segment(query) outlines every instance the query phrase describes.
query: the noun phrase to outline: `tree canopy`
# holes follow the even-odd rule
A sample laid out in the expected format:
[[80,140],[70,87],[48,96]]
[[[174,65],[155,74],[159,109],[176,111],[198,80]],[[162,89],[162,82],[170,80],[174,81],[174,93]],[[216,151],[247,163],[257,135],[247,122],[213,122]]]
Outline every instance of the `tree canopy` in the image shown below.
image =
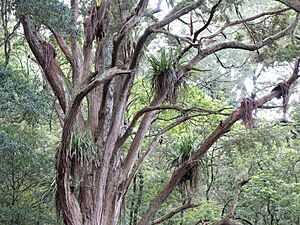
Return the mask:
[[298,85],[300,57],[299,2],[295,0],[212,0],[129,0],[72,0],[68,1],[52,0],[2,0],[1,4],[0,69],[0,224],[135,225],[162,224],[211,224],[218,225],[265,224],[276,225],[300,223],[299,142],[299,89]]

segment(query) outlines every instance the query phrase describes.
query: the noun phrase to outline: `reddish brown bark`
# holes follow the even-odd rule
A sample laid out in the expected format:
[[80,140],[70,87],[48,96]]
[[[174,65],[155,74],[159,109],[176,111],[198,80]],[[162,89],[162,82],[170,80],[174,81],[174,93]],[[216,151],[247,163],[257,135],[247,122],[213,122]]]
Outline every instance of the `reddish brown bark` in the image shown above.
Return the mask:
[[[236,122],[241,119],[242,114],[241,113],[243,108],[239,107],[226,119],[222,123],[222,124],[215,129],[206,139],[200,147],[192,156],[190,162],[186,162],[182,164],[179,168],[175,170],[170,179],[170,180],[163,189],[151,202],[148,210],[146,214],[138,225],[149,224],[151,220],[159,208],[179,182],[181,179],[195,164],[209,149],[223,134],[227,132],[232,125]],[[255,101],[255,104],[257,108],[261,107],[266,103],[275,98],[281,95],[280,90],[274,90],[269,94],[262,97]],[[299,77],[299,68],[300,58],[298,58],[295,63],[294,70],[292,75],[286,82],[289,88]]]
[[297,0],[275,0],[282,3],[293,9],[299,13],[300,13],[300,2]]
[[[64,115],[61,144],[56,153],[57,187],[57,194],[56,199],[57,207],[66,225],[98,225],[103,224],[116,225],[118,221],[125,195],[133,178],[144,161],[155,148],[161,135],[181,123],[193,117],[188,113],[192,111],[203,114],[217,113],[209,110],[197,109],[184,110],[185,115],[161,130],[154,138],[145,154],[138,159],[141,147],[153,119],[158,110],[169,109],[183,110],[175,106],[161,106],[167,94],[167,90],[154,96],[150,106],[138,112],[125,132],[122,129],[126,112],[126,108],[144,47],[149,42],[149,38],[159,32],[172,36],[164,27],[184,15],[189,13],[204,4],[203,0],[185,2],[174,7],[166,17],[150,25],[136,41],[136,45],[128,42],[128,36],[145,14],[149,0],[140,0],[135,8],[131,10],[126,21],[121,20],[122,24],[113,39],[113,50],[111,54],[111,68],[104,68],[105,60],[104,52],[109,24],[110,12],[112,5],[112,0],[103,0],[99,7],[93,7],[84,22],[84,42],[82,48],[72,33],[66,41],[56,28],[49,27],[55,38],[60,49],[70,64],[72,71],[72,81],[67,80],[55,57],[54,47],[40,38],[32,29],[28,14],[21,18],[25,36],[30,48],[44,72],[45,76],[58,100]],[[223,49],[230,48],[240,49],[253,51],[266,46],[292,32],[297,23],[298,16],[286,29],[256,44],[247,44],[234,41],[223,42],[201,49],[200,40],[196,39],[205,28],[195,31],[193,47],[198,48],[197,54],[186,64],[182,66],[178,65],[176,73],[178,79],[183,79],[187,74],[199,61],[212,54]],[[142,225],[150,224],[155,214],[183,176],[194,166],[193,162],[186,162],[179,167],[159,195],[151,202],[149,210],[138,224]],[[237,108],[206,140],[192,157],[192,161],[196,161],[204,155],[207,151],[235,122],[241,118],[241,109]],[[85,130],[93,133],[90,138],[96,149],[93,155],[89,155],[88,150],[80,152],[71,143],[77,133]],[[136,125],[138,129],[124,158],[120,158],[120,151]],[[283,12],[287,9],[283,9],[272,12],[266,13],[240,21],[236,21],[224,27],[222,31],[229,27],[267,15],[275,15]],[[79,19],[78,0],[71,0],[71,6],[73,11],[72,20],[72,25],[77,28]],[[258,108],[279,94],[277,90],[256,101]],[[85,98],[88,102],[88,115],[85,119],[82,112],[82,102]],[[297,74],[286,82],[289,86],[298,78]],[[210,22],[220,2],[211,11]]]

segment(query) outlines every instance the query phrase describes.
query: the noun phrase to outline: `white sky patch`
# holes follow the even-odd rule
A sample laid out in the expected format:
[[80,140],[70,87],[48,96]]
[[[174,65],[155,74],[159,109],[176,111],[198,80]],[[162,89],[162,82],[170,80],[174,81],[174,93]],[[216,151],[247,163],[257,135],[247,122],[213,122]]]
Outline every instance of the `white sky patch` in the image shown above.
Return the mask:
[[[170,12],[171,8],[169,8],[166,2],[167,1],[162,1],[160,7],[160,12],[154,15],[160,20],[163,19],[165,16],[166,15]],[[155,8],[154,9],[157,7],[159,0],[154,0],[156,1],[150,0],[149,4],[151,8]]]
[[244,83],[248,93],[252,93],[254,90],[254,88],[253,81],[248,77],[246,78]]
[[263,63],[259,63],[256,69],[255,74],[257,76],[259,76],[262,71],[264,66]]

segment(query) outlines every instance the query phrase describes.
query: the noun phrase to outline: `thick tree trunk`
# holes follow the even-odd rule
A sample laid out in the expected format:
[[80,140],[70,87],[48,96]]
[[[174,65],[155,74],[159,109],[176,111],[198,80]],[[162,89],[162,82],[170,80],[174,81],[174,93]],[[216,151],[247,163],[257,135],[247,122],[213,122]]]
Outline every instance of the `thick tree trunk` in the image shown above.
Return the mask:
[[[21,20],[27,41],[55,95],[65,116],[61,141],[61,145],[56,154],[57,184],[57,193],[56,200],[57,208],[67,225],[117,225],[125,195],[134,176],[145,159],[156,146],[151,144],[149,152],[141,157],[143,161],[138,161],[139,153],[154,116],[156,107],[160,107],[166,96],[167,90],[159,95],[155,95],[148,108],[135,116],[131,124],[124,135],[122,129],[129,98],[144,47],[150,36],[157,32],[163,31],[165,26],[202,5],[204,0],[181,2],[170,11],[162,20],[155,22],[146,28],[143,34],[128,47],[129,34],[145,14],[149,0],[140,0],[130,16],[122,21],[122,25],[113,39],[113,51],[111,55],[111,68],[104,67],[104,54],[106,33],[111,15],[112,0],[105,0],[97,7],[92,7],[89,14],[84,20],[84,42],[81,50],[75,36],[70,35],[71,48],[67,45],[62,36],[54,28],[49,28],[55,37],[56,41],[72,68],[72,82],[68,79],[56,58],[55,49],[51,44],[41,39],[30,22],[30,15],[22,16]],[[223,49],[230,48],[249,50],[253,51],[270,44],[289,33],[296,27],[298,19],[298,15],[286,29],[256,44],[246,44],[234,41],[221,42],[203,49],[198,49],[198,53],[187,63],[183,65],[178,65],[176,73],[178,80],[183,79],[187,74],[199,61],[212,54]],[[147,213],[138,224],[143,225],[150,224],[155,214],[181,179],[193,167],[192,163],[186,162],[175,171],[170,180],[161,192],[151,203]],[[205,154],[210,147],[242,116],[240,107],[212,133],[192,157],[192,162],[196,161]],[[72,144],[75,128],[91,132],[90,140],[95,146],[95,152],[88,156],[89,149],[76,150]],[[227,28],[265,16],[283,12],[283,10],[277,10],[227,24],[215,33],[210,34],[210,38],[216,37]],[[123,145],[132,132],[133,127],[139,124],[128,151],[122,159],[119,155]],[[71,0],[72,13],[72,23],[74,27],[78,26],[79,9],[77,0]],[[271,99],[279,96],[278,91],[256,101],[258,107]],[[84,108],[81,103],[85,98],[88,102],[88,116],[84,118]],[[203,28],[193,34],[196,42],[197,37],[209,24],[208,22]],[[292,80],[286,81],[289,86],[299,77],[295,75]],[[190,48],[195,47],[193,42]],[[168,127],[162,129],[168,131]]]

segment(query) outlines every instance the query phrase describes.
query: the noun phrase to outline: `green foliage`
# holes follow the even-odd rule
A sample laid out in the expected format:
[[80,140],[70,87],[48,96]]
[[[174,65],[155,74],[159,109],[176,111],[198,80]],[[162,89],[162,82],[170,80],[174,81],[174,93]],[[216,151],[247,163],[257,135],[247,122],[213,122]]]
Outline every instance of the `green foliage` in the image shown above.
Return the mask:
[[54,180],[54,172],[53,157],[47,151],[43,145],[44,138],[39,134],[29,129],[22,124],[15,125],[2,126],[0,134],[0,223],[3,224],[28,225],[40,223],[55,224],[56,219],[53,207],[54,187],[50,187]]
[[65,5],[60,1],[56,0],[50,0],[46,1],[42,0],[15,0],[15,10],[18,18],[27,15],[31,17],[37,27],[41,25],[45,25],[51,27],[53,27],[67,33],[71,33],[77,31],[71,25],[71,14],[72,12],[70,8]]
[[[195,224],[201,220],[212,223],[224,217],[230,208],[241,181],[246,177],[251,179],[242,191],[235,214],[236,218],[247,218],[257,225],[274,224],[296,224],[299,220],[300,197],[299,172],[299,130],[296,126],[283,129],[272,123],[263,124],[258,120],[258,125],[251,131],[246,131],[240,124],[236,125],[217,142],[199,164],[201,174],[200,187],[193,195],[193,201],[201,206],[187,210],[181,215],[176,215],[162,224]],[[58,136],[56,129],[48,131],[44,124],[49,121],[51,114],[51,99],[38,76],[34,77],[30,71],[11,63],[9,68],[1,67],[0,76],[0,224],[55,224],[52,181],[54,176],[53,153],[48,149],[55,149],[54,144]],[[132,185],[126,196],[123,224],[129,224],[131,211],[138,209],[138,218],[144,214],[151,199],[161,190],[175,168],[188,159],[201,143],[220,123],[225,117],[221,115],[205,115],[180,125],[165,134],[161,142],[139,172],[144,178],[139,178],[136,189]],[[237,92],[244,88],[245,77],[254,74],[255,61],[247,61],[250,65],[238,68],[249,55],[237,50],[227,50],[216,53],[227,68],[222,68],[213,56],[205,59],[197,66],[200,71],[188,73],[185,78],[188,87],[177,96],[177,104],[186,108],[197,107],[209,110],[216,110],[229,105],[237,106],[240,99],[245,97]],[[175,61],[177,52],[171,49],[185,47],[183,43],[178,47],[178,42],[174,38],[157,42],[165,48],[147,57],[147,63],[141,63],[141,67],[151,67],[140,71],[130,97],[126,122],[139,110],[148,105],[152,97],[150,90],[152,84],[157,94],[170,89],[170,98],[182,82],[177,80]],[[57,28],[66,36],[77,31],[71,25],[71,9],[60,0],[43,1],[21,0],[16,2],[12,11],[16,12],[18,17],[29,15],[37,30],[43,31],[44,25]],[[230,29],[216,40],[232,39],[245,42],[258,41],[285,28],[290,20],[291,14],[286,14],[280,17],[268,18],[259,24],[248,23],[251,33],[241,25],[239,30]],[[212,22],[215,27],[220,27],[223,23],[235,20],[238,9],[246,18],[255,11],[261,11],[260,6],[270,1],[260,1],[230,0],[222,2]],[[260,58],[265,63],[289,61],[299,53],[299,41],[295,32],[296,37],[287,37],[260,52]],[[99,147],[95,144],[92,133],[88,130],[84,131],[76,129],[72,139],[72,150],[77,160],[99,159],[99,164],[101,159],[96,154]],[[154,134],[184,114],[175,110],[166,110],[158,113],[143,144],[141,154],[145,151]],[[176,188],[156,216],[163,216],[184,202],[181,188]],[[109,27],[108,43],[105,47],[105,65],[109,68],[112,46],[109,40],[120,27],[119,21]],[[197,12],[193,13],[193,20],[203,22],[201,18],[207,18],[211,8],[217,1],[209,1],[201,9],[201,17]],[[57,51],[57,60],[67,74],[71,77],[71,71],[61,52]],[[121,1],[121,5],[113,4],[112,14],[116,14],[120,11],[116,6],[131,9],[134,1]],[[128,40],[133,46],[145,24],[136,26],[136,34],[131,34]],[[93,1],[80,0],[81,8],[84,16],[88,12]],[[55,40],[48,32],[39,32],[58,49]],[[27,49],[20,55],[20,62],[26,61]],[[12,42],[15,48],[22,46],[24,51],[23,41]],[[152,81],[145,79],[143,72],[151,75]],[[10,184],[24,178],[17,187]],[[297,121],[300,117],[296,111],[292,118]],[[167,1],[171,6],[180,1]],[[186,54],[184,60],[191,59],[192,55]],[[130,137],[124,148],[124,152],[131,141]],[[295,131],[293,135],[285,133],[288,130]],[[77,180],[71,181],[75,185],[79,184]],[[222,112],[230,113],[231,109]]]
[[175,64],[176,54],[171,50],[167,51],[163,49],[158,52],[158,57],[152,55],[147,58],[149,63],[150,63],[151,67],[150,71],[152,72],[152,84],[154,88],[156,95],[160,96],[164,95],[165,92],[166,94],[166,100],[167,100],[174,103],[176,101],[181,83],[181,79],[177,78],[177,75],[175,71]]
[[184,222],[184,224],[197,224],[197,221],[199,224],[199,221],[209,221],[212,223],[221,219],[220,216],[220,211],[222,210],[219,205],[212,201],[203,200],[199,202],[200,206],[192,209],[186,212],[186,213],[183,220]]
[[169,151],[165,154],[167,154],[167,158],[170,158],[169,165],[172,169],[172,167],[177,167],[184,162],[190,159],[191,155],[193,154],[195,149],[194,144],[195,140],[194,140],[190,137],[183,137],[182,140],[177,143],[175,143],[173,147],[171,147]]
[[276,43],[273,44],[270,49],[265,49],[257,60],[260,61],[264,60],[264,61],[267,65],[271,65],[276,62],[280,62],[284,61],[291,62],[294,58],[298,56],[300,48],[300,41],[294,37],[289,37],[281,40]]
[[[298,56],[299,51],[300,47],[300,42],[296,35],[299,33],[299,28],[297,28],[294,34],[286,36],[285,37],[270,45],[269,48],[264,48],[261,52],[255,59],[256,61],[263,62],[266,64],[270,65],[276,62],[282,62],[286,61],[289,62],[293,59]],[[279,17],[271,17],[263,23],[259,25],[254,25],[255,32],[252,34],[257,41],[260,41],[268,36],[273,35],[285,29],[289,24],[289,20],[290,22],[293,17],[295,15],[289,12],[284,14]]]
[[76,129],[72,138],[72,149],[74,152],[75,157],[76,155],[76,160],[80,161],[83,160],[89,163],[91,163],[90,159],[98,159],[93,162],[96,163],[96,164],[100,162],[100,158],[97,154],[97,150],[98,148],[94,141],[93,136],[90,130],[83,131],[79,129]]
[[154,75],[156,75],[162,73],[167,73],[169,76],[168,72],[171,70],[174,70],[174,63],[175,55],[173,51],[172,50],[168,51],[167,51],[164,49],[163,49],[154,55],[150,55],[147,59],[151,66],[151,70]]
[[[14,224],[19,225],[28,225],[40,223],[45,224],[57,224],[54,206],[54,201],[55,190],[53,185],[54,179],[54,172],[53,155],[49,152],[49,148],[53,149],[56,141],[56,131],[51,131],[51,136],[48,132],[48,128],[43,125],[51,120],[51,99],[49,93],[43,87],[38,75],[33,76],[11,63],[8,67],[0,66],[0,223],[6,225]],[[55,120],[52,125],[55,129]]]
[[48,92],[43,88],[41,88],[41,83],[38,77],[31,79],[30,77],[15,69],[0,67],[0,118],[9,122],[20,122],[25,120],[31,124],[33,124],[47,120],[49,120],[51,115],[50,107],[50,96]]
[[[270,224],[276,220],[278,224],[296,224],[299,211],[299,199],[300,195],[299,188],[299,182],[296,174],[299,174],[300,166],[297,162],[299,152],[292,147],[292,142],[288,141],[291,137],[289,133],[286,133],[287,130],[273,124],[265,124],[251,131],[251,134],[242,132],[238,129],[239,135],[235,134],[235,138],[229,138],[228,142],[225,142],[221,151],[225,148],[226,153],[214,168],[214,190],[210,196],[216,200],[215,196],[220,194],[227,199],[234,198],[234,194],[239,182],[246,178],[250,178],[250,182],[245,186],[240,197],[236,213],[236,217],[246,218],[254,223],[259,225]],[[207,168],[211,171],[213,169]]]

